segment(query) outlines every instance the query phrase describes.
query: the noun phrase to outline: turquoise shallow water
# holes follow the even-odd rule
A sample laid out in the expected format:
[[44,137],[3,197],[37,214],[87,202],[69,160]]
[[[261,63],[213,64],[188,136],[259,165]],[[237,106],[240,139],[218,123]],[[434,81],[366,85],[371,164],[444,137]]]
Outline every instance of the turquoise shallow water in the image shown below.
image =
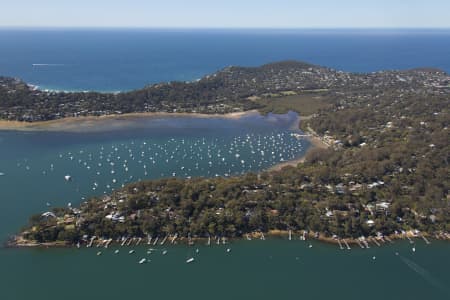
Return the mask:
[[[0,249],[0,289],[3,299],[118,299],[145,298],[186,299],[290,299],[294,298],[317,299],[448,299],[449,295],[450,244],[436,241],[429,245],[417,240],[417,251],[413,254],[410,243],[400,242],[382,248],[340,250],[335,246],[312,242],[313,247],[309,249],[309,241],[289,240],[285,239],[231,241],[229,245],[213,245],[209,247],[200,243],[191,247],[184,245],[155,245],[152,254],[147,254],[148,246],[137,247],[134,254],[127,254],[131,248],[110,247],[110,249]],[[4,241],[9,235],[18,231],[30,214],[45,211],[54,206],[77,205],[85,197],[102,194],[129,181],[166,176],[220,176],[264,169],[283,159],[300,156],[308,149],[309,143],[290,136],[291,130],[297,121],[297,116],[291,113],[286,115],[250,116],[238,120],[224,119],[171,118],[143,119],[132,121],[122,128],[111,128],[109,123],[81,132],[24,132],[0,131],[0,172],[5,173],[0,178],[0,238]],[[141,258],[148,258],[150,263],[138,264]],[[186,258],[195,257],[194,263],[186,264]],[[65,174],[72,177],[71,183],[64,180]],[[167,249],[167,255],[162,255],[162,249]],[[113,254],[119,248],[121,253]],[[102,255],[95,255],[100,250]]]

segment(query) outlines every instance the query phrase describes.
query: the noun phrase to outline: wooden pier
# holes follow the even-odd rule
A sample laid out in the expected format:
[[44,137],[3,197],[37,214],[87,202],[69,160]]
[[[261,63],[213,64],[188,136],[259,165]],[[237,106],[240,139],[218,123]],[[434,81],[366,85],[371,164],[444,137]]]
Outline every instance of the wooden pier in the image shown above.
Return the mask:
[[345,239],[343,239],[343,241],[345,245],[348,250],[352,250],[351,249],[349,245]]
[[344,249],[341,242],[339,238],[338,237],[337,241],[341,250],[343,250]]

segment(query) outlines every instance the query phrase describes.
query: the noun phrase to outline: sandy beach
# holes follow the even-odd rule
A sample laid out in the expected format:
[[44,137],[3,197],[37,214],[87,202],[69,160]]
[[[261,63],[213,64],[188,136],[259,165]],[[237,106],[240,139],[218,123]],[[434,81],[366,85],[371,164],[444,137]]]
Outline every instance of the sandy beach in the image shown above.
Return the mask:
[[[305,138],[311,143],[311,146],[307,151],[305,154],[298,158],[293,160],[291,160],[277,164],[269,168],[268,171],[279,171],[285,167],[290,166],[296,167],[298,164],[306,162],[305,161],[305,159],[308,154],[316,149],[326,149],[330,146],[329,145],[322,141],[318,136],[311,134]],[[301,116],[300,119],[304,119]]]
[[27,122],[0,120],[0,130],[31,131],[81,131],[91,129],[111,121],[120,121],[115,124],[111,124],[115,127],[119,128],[127,125],[134,120],[145,118],[163,118],[172,117],[213,118],[239,119],[240,118],[251,115],[259,114],[258,110],[249,110],[251,111],[229,113],[227,114],[212,114],[190,113],[179,113],[157,112],[134,113],[122,114],[115,114],[100,116],[92,116],[70,117],[47,121]]

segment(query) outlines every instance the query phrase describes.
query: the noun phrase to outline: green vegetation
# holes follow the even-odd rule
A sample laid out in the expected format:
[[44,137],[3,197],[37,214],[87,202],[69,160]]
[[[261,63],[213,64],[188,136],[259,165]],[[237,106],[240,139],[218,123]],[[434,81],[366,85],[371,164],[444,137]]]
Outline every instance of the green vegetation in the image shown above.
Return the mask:
[[[294,80],[294,84],[330,90],[270,99],[247,98],[254,92],[247,91],[246,101],[267,101],[262,104],[277,110],[293,109],[306,114],[302,107],[306,105],[314,115],[300,125],[304,130],[313,131],[328,144],[329,148],[309,152],[305,163],[295,167],[287,167],[280,171],[246,175],[234,178],[164,179],[131,184],[109,196],[91,199],[81,205],[80,209],[57,209],[52,216],[37,215],[32,217],[22,236],[27,239],[42,242],[60,240],[76,242],[85,236],[116,237],[174,234],[200,236],[215,235],[232,237],[255,231],[282,230],[290,229],[309,230],[349,238],[390,234],[399,231],[415,229],[435,235],[450,231],[450,142],[450,91],[447,87],[450,80],[448,75],[440,71],[420,69],[402,72],[384,72],[355,76],[322,68],[316,72],[326,77],[322,83],[315,81],[305,84]],[[267,65],[262,72],[282,72]],[[302,67],[301,74],[309,74],[316,69]],[[292,91],[278,81],[279,91]],[[252,72],[250,78],[259,76]]]
[[289,111],[294,111],[304,116],[309,116],[317,113],[321,110],[329,107],[332,105],[330,100],[327,99],[327,95],[321,92],[316,93],[312,92],[307,92],[299,94],[286,96],[281,95],[277,96],[260,98],[253,101],[263,107],[258,110],[262,113],[265,114],[270,112],[278,114],[283,114]]

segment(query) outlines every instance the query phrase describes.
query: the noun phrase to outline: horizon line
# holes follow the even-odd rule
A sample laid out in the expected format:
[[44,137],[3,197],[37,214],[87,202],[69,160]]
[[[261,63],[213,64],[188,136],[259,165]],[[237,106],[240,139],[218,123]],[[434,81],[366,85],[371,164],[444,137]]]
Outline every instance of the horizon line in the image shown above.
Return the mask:
[[0,29],[125,29],[148,30],[275,30],[273,31],[281,30],[450,30],[450,27],[416,27],[408,26],[392,27],[370,27],[372,26],[364,27],[214,27],[216,26],[208,27],[200,27],[192,26],[194,27],[149,26],[34,26],[0,25]]

